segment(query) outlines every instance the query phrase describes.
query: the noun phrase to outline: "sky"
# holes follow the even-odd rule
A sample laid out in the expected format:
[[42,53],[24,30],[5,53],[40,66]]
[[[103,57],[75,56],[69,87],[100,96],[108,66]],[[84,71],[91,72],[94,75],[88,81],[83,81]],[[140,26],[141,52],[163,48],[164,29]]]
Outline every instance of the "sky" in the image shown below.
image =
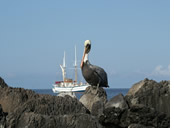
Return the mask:
[[[6,81],[9,86],[26,88],[31,89],[51,89],[54,82],[57,81],[62,80],[61,71],[59,64],[62,64],[63,54],[66,50],[66,62],[68,70],[67,71],[69,77],[73,77],[74,48],[75,44],[77,48],[77,56],[79,65],[82,58],[84,47],[84,41],[88,39],[91,40],[92,46],[89,56],[89,61],[93,64],[104,68],[108,75],[109,84],[111,88],[129,88],[135,83],[146,78],[152,79],[157,81],[166,80],[170,80],[170,0],[87,0],[89,1],[78,0],[0,0],[0,76]],[[80,68],[78,74],[80,80],[82,80]]]

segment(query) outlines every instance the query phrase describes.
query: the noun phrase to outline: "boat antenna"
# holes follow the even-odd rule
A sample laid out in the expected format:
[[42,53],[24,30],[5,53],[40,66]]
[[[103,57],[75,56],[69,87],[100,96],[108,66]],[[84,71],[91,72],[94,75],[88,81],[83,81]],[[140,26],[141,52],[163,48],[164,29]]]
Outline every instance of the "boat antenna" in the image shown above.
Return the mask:
[[76,44],[75,47],[75,65],[74,63],[75,70],[75,83],[77,83],[77,62],[76,49]]
[[65,52],[64,50],[64,53],[63,64],[64,69],[66,66],[65,60],[66,56]]
[[65,56],[65,51],[64,51],[63,64],[64,65],[60,65],[61,69],[62,69],[63,81],[65,81],[66,75],[66,69]]

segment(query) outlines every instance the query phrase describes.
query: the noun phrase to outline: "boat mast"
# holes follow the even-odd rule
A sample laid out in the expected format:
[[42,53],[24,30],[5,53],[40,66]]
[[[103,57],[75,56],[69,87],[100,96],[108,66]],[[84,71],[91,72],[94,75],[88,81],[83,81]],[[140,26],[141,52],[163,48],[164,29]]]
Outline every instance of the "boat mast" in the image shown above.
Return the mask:
[[65,56],[65,51],[64,51],[63,64],[64,65],[60,65],[60,66],[62,70],[63,81],[65,81],[66,75],[66,69]]
[[74,63],[75,70],[75,83],[77,83],[77,62],[76,49],[76,44],[75,47],[75,65]]

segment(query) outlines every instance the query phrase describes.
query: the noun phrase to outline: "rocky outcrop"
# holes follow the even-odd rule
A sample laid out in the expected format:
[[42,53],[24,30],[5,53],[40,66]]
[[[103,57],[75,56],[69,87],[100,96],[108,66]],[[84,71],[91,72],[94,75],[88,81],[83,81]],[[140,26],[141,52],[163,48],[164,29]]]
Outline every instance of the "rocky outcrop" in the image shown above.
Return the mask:
[[40,95],[38,98],[29,100],[25,102],[25,103],[18,107],[12,112],[11,111],[7,117],[7,127],[58,127],[99,127],[100,124],[96,121],[96,119],[92,117],[89,113],[88,109],[85,108],[77,99],[67,95],[63,97],[60,97],[48,95]]
[[129,128],[148,128],[146,126],[139,124],[132,124],[127,127]]
[[127,101],[125,99],[123,95],[124,94],[118,94],[118,95],[112,98],[105,104],[105,108],[113,107],[117,108],[124,109],[126,108],[127,110],[128,106]]
[[157,128],[164,127],[162,128],[170,127],[170,119],[166,114],[157,112],[152,108],[147,107],[143,105],[134,105],[127,109],[123,109],[113,107],[107,108],[104,110],[104,114],[100,116],[99,122],[105,127],[110,128],[123,128],[132,127],[139,128],[146,127]]
[[163,128],[170,127],[170,85],[169,81],[162,81],[158,83],[152,80],[145,79],[145,80],[139,82],[133,85],[130,89],[128,93],[125,97],[121,94],[118,95],[114,97],[109,101],[105,104],[105,108],[102,115],[100,116],[99,120],[101,124],[105,127],[127,127],[131,128],[156,127],[160,128],[163,127]]
[[1,104],[4,111],[7,112],[13,112],[15,109],[16,108],[22,105],[29,100],[36,99],[39,97],[39,94],[36,94],[34,91],[21,88],[3,87],[5,88],[0,88],[0,104]]
[[98,123],[97,119],[93,118],[90,114],[81,113],[64,115],[59,115],[55,116],[51,115],[44,115],[31,112],[24,112],[17,118],[13,116],[10,115],[7,122],[8,123],[7,127],[12,127],[12,128],[16,127],[25,128],[23,127],[34,128],[70,128],[95,128],[100,127],[102,126]]
[[0,128],[2,128],[6,127],[6,119],[7,113],[4,112],[1,105],[0,106]]
[[147,78],[133,85],[130,89],[126,96],[126,100],[127,100],[130,106],[133,105],[138,104],[142,104],[146,106],[154,108],[155,110],[159,112],[163,112],[170,116],[170,82],[168,81],[162,81],[158,83],[156,81],[150,80],[148,80]]
[[89,86],[91,87],[87,87],[86,91],[84,93],[81,97],[79,101],[94,115],[99,115],[103,112],[104,106],[104,105],[107,101],[107,95],[104,89],[102,88],[98,88],[94,86]]
[[107,101],[107,96],[105,90],[102,88],[92,87],[88,87],[85,92],[83,96],[79,100],[72,95],[62,94],[60,96],[56,96],[36,94],[35,92],[21,88],[14,88],[10,87],[6,84],[2,78],[0,78],[0,127],[30,127],[34,128],[39,127],[48,127],[52,128],[56,127],[63,128],[87,128],[108,127],[117,128],[115,127],[127,128],[162,127],[170,127],[170,116],[169,112],[170,106],[170,88],[169,81],[162,81],[158,83],[152,80],[146,79],[135,84],[131,88],[126,96],[120,94],[114,97]]
[[8,87],[8,86],[2,78],[0,76],[0,88]]
[[128,127],[133,124],[137,124],[142,125],[145,127],[150,127],[161,128],[165,128],[170,127],[170,119],[166,114],[159,112],[156,111],[152,108],[147,107],[143,105],[134,105],[131,107],[123,113],[120,122],[121,120],[122,126],[127,127]]
[[67,95],[73,97],[73,98],[77,98],[75,94],[75,92],[62,92],[60,93],[56,96],[60,96],[63,97]]
[[[76,98],[74,98],[68,95],[60,96],[56,96],[46,95],[36,94],[35,92],[21,88],[14,88],[6,86],[4,86],[5,84],[2,85],[0,89],[0,103],[2,106],[3,112],[0,110],[2,112],[1,114],[5,112],[8,112],[8,114],[5,118],[5,127],[53,127],[78,127],[76,128],[85,127],[101,127],[101,126],[96,118],[92,116],[87,108]],[[1,120],[4,122],[4,115]]]

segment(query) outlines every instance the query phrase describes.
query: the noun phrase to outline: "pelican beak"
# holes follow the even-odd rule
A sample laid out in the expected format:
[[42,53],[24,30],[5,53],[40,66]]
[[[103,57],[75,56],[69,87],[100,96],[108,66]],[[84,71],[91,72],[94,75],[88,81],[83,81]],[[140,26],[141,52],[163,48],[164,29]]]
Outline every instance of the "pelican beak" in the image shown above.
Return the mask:
[[82,58],[81,65],[80,65],[82,69],[84,61],[85,57],[85,55],[89,53],[91,48],[91,44],[85,44],[85,46],[84,53]]
[[80,67],[82,68],[83,66],[84,59],[86,52],[87,48],[86,50],[86,47],[85,47],[82,59]]

